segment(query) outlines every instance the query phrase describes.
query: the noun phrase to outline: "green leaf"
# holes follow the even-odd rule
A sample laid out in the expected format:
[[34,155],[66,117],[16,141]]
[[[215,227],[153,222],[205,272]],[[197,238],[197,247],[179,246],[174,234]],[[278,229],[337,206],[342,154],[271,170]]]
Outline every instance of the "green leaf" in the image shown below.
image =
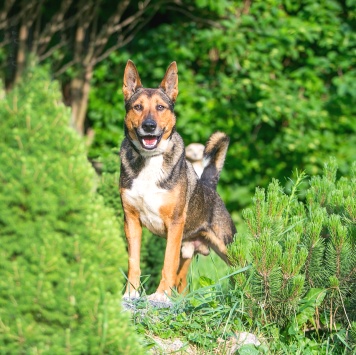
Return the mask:
[[201,276],[199,279],[199,283],[201,287],[205,287],[214,285],[215,284],[214,280],[211,279],[205,276]]
[[259,350],[253,345],[248,344],[250,345],[245,345],[241,346],[238,350],[238,354],[241,355],[256,355],[260,354]]
[[321,304],[325,297],[326,293],[326,289],[311,288],[306,295],[301,301],[301,305],[300,306],[296,317],[297,323],[299,327],[306,323],[307,321],[312,319],[317,309]]

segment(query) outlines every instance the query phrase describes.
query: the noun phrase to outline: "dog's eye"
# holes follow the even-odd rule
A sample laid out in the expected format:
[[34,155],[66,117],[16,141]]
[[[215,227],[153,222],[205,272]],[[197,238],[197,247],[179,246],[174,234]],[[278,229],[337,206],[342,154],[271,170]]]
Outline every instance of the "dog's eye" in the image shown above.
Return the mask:
[[133,106],[134,109],[138,111],[142,111],[143,110],[143,106],[140,104],[136,104],[138,105]]
[[162,105],[157,105],[156,108],[158,111],[162,111],[166,108]]

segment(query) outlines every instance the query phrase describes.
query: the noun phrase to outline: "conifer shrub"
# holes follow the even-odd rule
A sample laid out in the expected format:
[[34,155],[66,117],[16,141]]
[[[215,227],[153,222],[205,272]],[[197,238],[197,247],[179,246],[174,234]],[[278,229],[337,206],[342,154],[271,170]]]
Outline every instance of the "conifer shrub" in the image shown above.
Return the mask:
[[299,173],[288,195],[277,180],[273,180],[267,190],[257,188],[252,207],[243,211],[243,216],[247,226],[246,231],[237,236],[228,252],[234,269],[234,292],[242,297],[244,311],[247,318],[263,325],[273,324],[290,335],[305,330],[312,330],[329,332],[343,328],[349,330],[349,341],[354,339],[356,315],[356,162],[352,166],[350,178],[342,177],[337,180],[337,163],[332,158],[324,167],[324,176],[311,177],[308,188],[304,192],[304,203],[298,199],[299,190],[305,179],[304,173]]
[[127,264],[125,247],[121,237],[122,227],[115,218],[112,210],[104,206],[103,198],[95,193],[96,184],[94,172],[87,160],[84,144],[69,126],[69,112],[61,102],[58,84],[49,80],[46,71],[39,67],[28,73],[28,77],[7,96],[0,101],[0,238],[1,242],[0,257],[0,349],[3,354],[105,354],[141,354],[135,334],[128,324],[128,317],[120,308],[123,277],[119,269]]

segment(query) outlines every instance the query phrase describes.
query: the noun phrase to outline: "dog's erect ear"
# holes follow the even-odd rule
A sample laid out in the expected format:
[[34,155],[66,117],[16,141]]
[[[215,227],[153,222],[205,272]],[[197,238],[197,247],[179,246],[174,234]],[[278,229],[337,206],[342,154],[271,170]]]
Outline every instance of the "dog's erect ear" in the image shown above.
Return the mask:
[[123,86],[123,92],[125,100],[126,101],[128,101],[135,92],[137,89],[142,87],[141,81],[137,70],[135,64],[130,60],[129,59],[126,65],[124,73]]
[[160,85],[160,88],[162,88],[170,99],[171,99],[173,103],[175,102],[178,94],[178,70],[176,62],[172,62],[168,68],[164,77]]

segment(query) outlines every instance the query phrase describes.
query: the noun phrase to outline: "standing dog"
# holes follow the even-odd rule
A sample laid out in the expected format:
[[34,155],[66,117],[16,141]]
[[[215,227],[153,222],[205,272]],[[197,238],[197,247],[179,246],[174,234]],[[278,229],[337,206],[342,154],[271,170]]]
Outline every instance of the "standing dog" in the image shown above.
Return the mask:
[[175,286],[181,293],[187,286],[186,275],[193,256],[198,253],[208,255],[211,248],[227,263],[226,245],[231,242],[236,230],[231,218],[217,192],[216,187],[224,161],[230,139],[223,133],[217,132],[210,137],[205,147],[204,154],[205,167],[200,180],[190,163],[186,161],[184,144],[182,139],[175,129],[176,119],[173,108],[178,94],[178,83],[177,66],[175,62],[171,63],[158,89],[143,89],[136,67],[130,59],[125,67],[123,89],[126,110],[125,123],[125,138],[122,143],[120,151],[121,164],[120,191],[124,214],[124,227],[128,245],[129,262],[128,267],[128,283],[124,298],[135,298],[139,296],[138,290],[140,285],[140,254],[142,226],[146,227],[154,234],[167,239],[162,277],[156,292],[149,297],[153,300],[165,301]]

